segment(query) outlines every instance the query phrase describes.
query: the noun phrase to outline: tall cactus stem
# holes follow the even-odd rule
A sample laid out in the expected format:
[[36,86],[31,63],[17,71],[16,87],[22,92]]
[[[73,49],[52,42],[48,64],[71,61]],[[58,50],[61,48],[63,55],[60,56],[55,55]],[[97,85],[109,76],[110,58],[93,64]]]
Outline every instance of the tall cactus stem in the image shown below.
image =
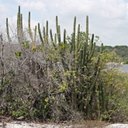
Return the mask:
[[48,30],[49,32],[48,27],[48,21],[46,21],[46,40],[45,40],[47,44],[48,42]]
[[9,31],[9,27],[8,18],[6,18],[6,31],[9,44],[11,40]]
[[59,45],[61,42],[61,34],[60,25],[58,25],[58,39]]
[[40,23],[38,23],[38,29],[39,37],[41,41],[42,45],[44,45],[44,41],[42,35],[40,27]]
[[66,44],[66,29],[64,29],[64,33],[63,40],[64,44]]
[[77,36],[77,40],[76,49],[77,47],[76,51],[78,52],[80,45],[80,24],[78,24]]
[[20,14],[20,29],[21,37],[23,40],[23,16],[24,15]]
[[50,38],[53,44],[53,36],[51,28],[50,30]]
[[89,19],[87,15],[86,18],[86,42],[88,45],[88,41],[89,31]]
[[35,26],[34,31],[34,42],[36,42],[37,32],[37,26]]
[[75,51],[75,44],[76,46],[75,42],[76,30],[76,17],[74,17],[73,29],[72,38],[71,50],[72,51],[70,52]]

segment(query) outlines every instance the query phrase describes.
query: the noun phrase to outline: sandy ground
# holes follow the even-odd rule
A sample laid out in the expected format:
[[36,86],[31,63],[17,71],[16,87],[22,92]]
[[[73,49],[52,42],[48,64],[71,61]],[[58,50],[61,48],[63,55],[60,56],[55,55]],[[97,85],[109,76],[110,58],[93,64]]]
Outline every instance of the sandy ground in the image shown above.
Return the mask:
[[123,124],[115,123],[117,124],[112,124],[105,127],[106,128],[128,128],[128,124]]
[[[14,121],[10,122],[1,122],[0,124],[0,128],[105,128],[108,124],[104,122],[96,121],[88,121],[76,123],[71,124],[73,123],[66,123],[56,124],[48,123],[50,124],[38,123],[29,123],[22,121]],[[108,126],[107,128],[109,128]]]
[[11,118],[7,118],[1,117],[0,120],[0,128],[128,128],[128,124],[121,124],[117,123],[115,124],[111,124],[106,122],[100,121],[93,121],[95,120],[89,121],[83,121],[71,122],[51,123],[52,122],[46,123],[32,122],[18,121],[14,121],[9,119]]

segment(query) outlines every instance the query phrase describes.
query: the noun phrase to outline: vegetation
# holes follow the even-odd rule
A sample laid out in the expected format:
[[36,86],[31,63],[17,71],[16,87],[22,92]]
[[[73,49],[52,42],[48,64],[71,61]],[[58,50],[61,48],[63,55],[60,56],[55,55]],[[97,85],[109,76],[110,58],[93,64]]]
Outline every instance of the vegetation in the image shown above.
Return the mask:
[[[76,25],[76,17],[74,18],[73,29],[71,36],[66,36],[66,30],[64,29],[62,38],[61,28],[57,16],[56,19],[56,32],[54,35],[49,27],[48,20],[42,30],[40,23],[33,29],[31,27],[31,14],[29,11],[28,18],[28,27],[26,30],[23,26],[23,17],[21,13],[20,7],[19,6],[17,17],[17,30],[16,39],[11,38],[9,28],[9,22],[6,18],[6,28],[7,34],[8,44],[4,43],[6,42],[1,35],[0,46],[1,46],[0,71],[0,115],[9,116],[15,119],[19,117],[23,117],[24,119],[39,120],[47,120],[58,121],[84,119],[96,119],[107,120],[116,121],[114,120],[125,121],[128,114],[127,102],[125,105],[126,100],[127,90],[127,74],[124,78],[118,71],[106,70],[105,64],[111,60],[116,61],[120,61],[119,57],[115,54],[108,54],[103,51],[103,46],[102,44],[98,53],[96,45],[93,33],[90,37],[89,30],[89,20],[87,15],[86,20],[86,32],[81,32],[80,28],[80,24]],[[17,39],[17,44],[11,44],[11,42],[16,41]],[[120,112],[120,115],[117,115],[117,112]],[[119,99],[124,98],[123,101]]]
[[[109,52],[114,52],[121,58],[122,62],[126,63],[127,65],[128,61],[128,46],[122,46],[124,45],[120,46],[113,46],[115,47],[109,46],[104,46],[103,50],[104,48],[104,51]],[[97,46],[97,50],[99,51],[100,47]]]

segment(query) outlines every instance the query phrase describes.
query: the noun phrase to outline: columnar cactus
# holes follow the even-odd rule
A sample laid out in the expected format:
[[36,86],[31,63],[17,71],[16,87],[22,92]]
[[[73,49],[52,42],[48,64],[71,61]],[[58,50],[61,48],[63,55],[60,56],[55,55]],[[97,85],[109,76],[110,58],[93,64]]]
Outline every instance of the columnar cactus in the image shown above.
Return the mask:
[[[97,107],[98,111],[101,107],[102,108],[103,96],[101,98],[101,91],[103,87],[99,86],[97,83],[100,72],[99,63],[100,65],[100,55],[95,63],[93,61],[95,54],[95,49],[96,45],[94,42],[94,33],[90,38],[89,31],[89,20],[87,15],[86,20],[86,29],[84,33],[80,29],[80,24],[77,25],[76,21],[76,17],[74,17],[73,30],[71,37],[68,41],[66,32],[67,33],[66,29],[63,30],[63,34],[62,33],[61,27],[58,21],[58,17],[56,15],[56,32],[54,33],[53,34],[52,29],[49,29],[49,25],[48,21],[46,21],[46,25],[41,29],[41,27],[40,23],[34,28],[34,32],[32,31],[31,22],[31,14],[29,11],[28,18],[28,33],[30,37],[32,44],[35,49],[36,41],[36,40],[40,40],[41,44],[41,49],[43,46],[42,54],[47,57],[44,58],[47,64],[47,72],[53,73],[53,71],[55,71],[59,74],[53,74],[53,76],[49,76],[53,82],[53,83],[57,83],[56,88],[57,87],[63,83],[65,88],[61,89],[62,92],[63,89],[63,95],[64,95],[68,105],[73,107],[71,108],[76,111],[80,111],[84,112],[86,116],[88,115]],[[23,36],[23,20],[22,15],[20,9],[20,5],[18,9],[17,20],[17,35],[19,43],[22,43],[24,39]],[[57,64],[59,63],[63,70],[61,72],[61,76],[56,70],[57,70],[55,66],[55,65],[59,65]],[[6,23],[7,37],[9,41],[10,39],[8,23],[8,19],[6,19]],[[53,58],[57,58],[55,57],[58,56],[57,60],[53,62]],[[53,51],[56,53],[51,53],[51,51]],[[69,75],[63,75],[67,73]],[[66,87],[67,91],[64,91]],[[56,92],[58,93],[55,95],[59,95],[57,94],[61,92]],[[40,64],[40,68],[42,68]],[[95,99],[95,103],[93,103],[94,101]],[[56,79],[54,77],[55,75]],[[57,78],[57,82],[55,80],[56,80]],[[55,90],[58,91],[57,89]]]
[[40,23],[38,23],[38,29],[39,35],[42,45],[44,45],[44,41],[41,30],[40,25]]
[[23,22],[22,15],[20,10],[20,6],[18,7],[17,20],[17,35],[19,43],[22,43],[23,37]]
[[8,18],[6,18],[6,30],[8,41],[8,42],[12,42],[11,41],[9,30],[9,27]]

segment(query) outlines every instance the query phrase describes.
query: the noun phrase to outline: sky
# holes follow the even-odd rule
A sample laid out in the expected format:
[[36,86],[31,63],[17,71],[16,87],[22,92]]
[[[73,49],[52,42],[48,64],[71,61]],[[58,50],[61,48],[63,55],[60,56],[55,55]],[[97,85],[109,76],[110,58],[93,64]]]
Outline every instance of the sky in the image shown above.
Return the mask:
[[37,24],[39,22],[43,25],[45,24],[46,20],[48,20],[51,28],[55,29],[55,17],[59,15],[59,22],[62,27],[67,29],[67,31],[71,32],[73,27],[73,19],[75,15],[77,18],[77,23],[81,23],[81,30],[85,31],[85,21],[87,14],[89,17],[89,22],[90,34],[94,33],[95,35],[100,37],[100,42],[104,43],[105,45],[109,45],[113,46],[118,45],[128,45],[128,0],[0,0],[0,29],[3,29],[3,26],[5,26],[5,18],[8,17],[9,19],[10,26],[12,29],[16,22],[16,18],[18,5],[22,6],[21,7],[21,11],[23,14],[24,20],[24,24],[27,24],[27,20],[28,12],[31,11],[32,17],[32,24],[33,26]]

